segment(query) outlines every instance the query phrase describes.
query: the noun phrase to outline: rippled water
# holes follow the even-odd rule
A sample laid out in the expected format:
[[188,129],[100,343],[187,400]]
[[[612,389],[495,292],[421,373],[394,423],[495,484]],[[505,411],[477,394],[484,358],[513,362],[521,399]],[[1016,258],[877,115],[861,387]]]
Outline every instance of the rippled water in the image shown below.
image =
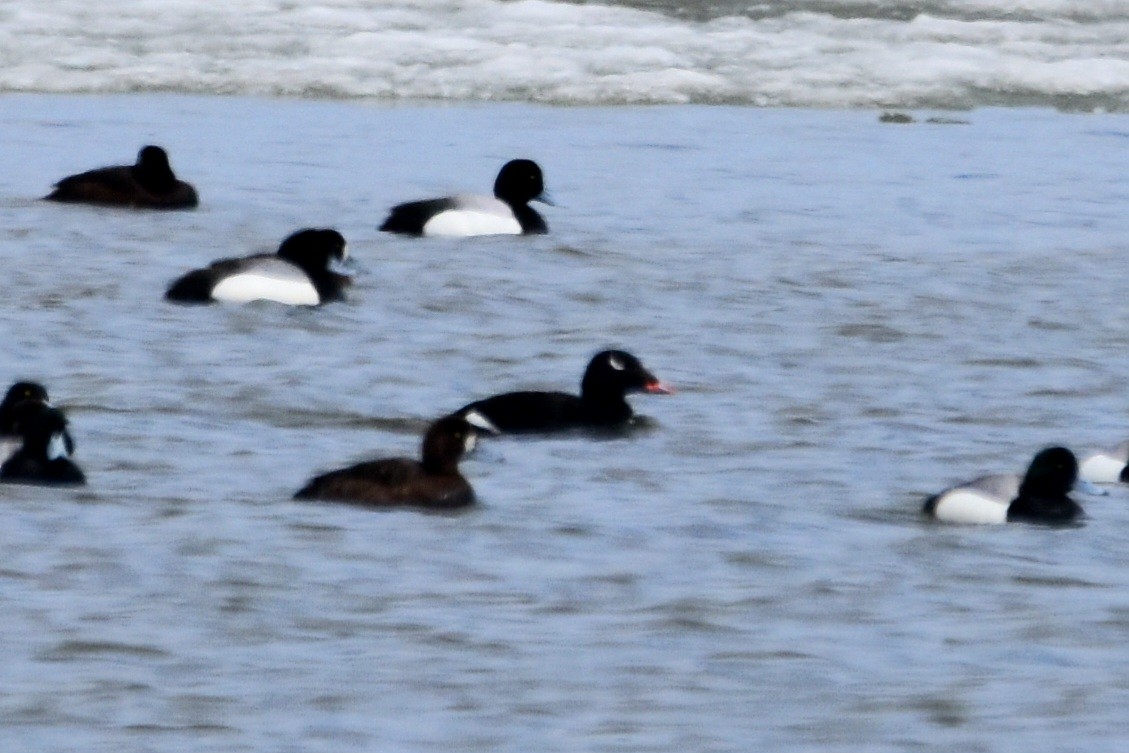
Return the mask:
[[[975,110],[960,124],[882,125],[874,114],[706,107],[561,109],[526,105],[398,106],[219,98],[6,96],[0,99],[0,257],[5,267],[0,378],[39,377],[69,414],[90,487],[78,492],[2,486],[0,736],[12,750],[293,750],[692,751],[1120,750],[1125,737],[1128,491],[1082,499],[1091,517],[1080,529],[935,527],[917,515],[922,496],[979,472],[1019,470],[1039,447],[1060,441],[1083,451],[1129,435],[1125,284],[1128,119],[1123,116],[1071,116],[1035,110]],[[680,393],[632,400],[654,425],[625,439],[493,440],[464,465],[482,504],[467,515],[378,514],[287,499],[309,475],[370,455],[413,453],[426,421],[471,399],[512,387],[575,389],[587,357],[607,345],[629,348]],[[160,292],[176,274],[217,257],[270,249],[290,230],[330,224],[346,234],[360,267],[350,301],[312,311],[270,306],[188,308],[164,304]],[[500,163],[519,154],[539,160],[559,207],[546,209],[548,237],[431,242],[383,236],[374,230],[389,204],[442,191],[488,189]],[[42,204],[34,199],[67,172],[128,159],[147,141],[165,144],[177,172],[201,190],[200,211],[157,215]]]

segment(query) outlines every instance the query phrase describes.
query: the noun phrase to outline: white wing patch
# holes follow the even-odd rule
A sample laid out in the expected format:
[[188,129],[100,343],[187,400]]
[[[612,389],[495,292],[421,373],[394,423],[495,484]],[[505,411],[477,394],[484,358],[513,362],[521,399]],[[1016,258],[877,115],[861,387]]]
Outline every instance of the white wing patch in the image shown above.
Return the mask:
[[508,204],[492,197],[468,195],[454,197],[457,207],[436,214],[424,224],[423,235],[433,237],[467,237],[485,235],[522,235],[522,229]]
[[261,259],[247,269],[222,279],[212,290],[213,299],[224,302],[243,303],[260,300],[266,300],[291,305],[317,305],[321,302],[317,291],[302,270],[282,259]]
[[471,425],[492,434],[502,434],[501,430],[493,423],[482,414],[476,410],[471,410],[462,417]]

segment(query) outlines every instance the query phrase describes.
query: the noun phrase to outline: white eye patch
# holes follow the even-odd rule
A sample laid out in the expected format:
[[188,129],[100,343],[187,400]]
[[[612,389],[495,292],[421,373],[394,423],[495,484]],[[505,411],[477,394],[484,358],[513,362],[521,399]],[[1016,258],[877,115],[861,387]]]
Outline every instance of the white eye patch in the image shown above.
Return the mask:
[[610,355],[608,359],[609,365],[614,369],[618,371],[622,371],[625,369],[625,365],[621,359],[614,355]]

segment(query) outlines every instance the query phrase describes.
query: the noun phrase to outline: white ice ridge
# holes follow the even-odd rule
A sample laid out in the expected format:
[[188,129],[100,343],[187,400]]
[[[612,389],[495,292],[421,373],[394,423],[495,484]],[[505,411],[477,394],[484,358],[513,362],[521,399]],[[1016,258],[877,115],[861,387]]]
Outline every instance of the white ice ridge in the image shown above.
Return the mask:
[[890,4],[913,10],[884,18],[842,17],[823,12],[779,10],[762,18],[733,16],[698,22],[630,8],[533,0],[387,0],[328,0],[316,4],[263,0],[200,3],[193,0],[141,0],[109,10],[83,0],[12,0],[0,12],[0,91],[70,93],[156,91],[341,98],[538,101],[571,104],[669,103],[699,102],[818,107],[955,107],[1010,103],[1093,106],[1129,110],[1129,16],[1122,2],[1070,3],[1053,0],[1027,0],[1005,15],[984,0],[938,0],[921,13],[907,0]]

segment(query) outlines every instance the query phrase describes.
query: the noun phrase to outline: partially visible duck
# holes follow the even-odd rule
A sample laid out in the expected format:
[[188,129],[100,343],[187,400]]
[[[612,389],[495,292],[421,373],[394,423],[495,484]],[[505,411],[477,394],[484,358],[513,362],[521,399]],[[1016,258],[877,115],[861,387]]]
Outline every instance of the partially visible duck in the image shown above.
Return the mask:
[[193,186],[177,179],[170,166],[167,153],[159,146],[147,145],[140,150],[135,164],[100,168],[63,178],[45,198],[53,201],[157,209],[189,209],[198,206],[198,196]]
[[61,411],[35,399],[20,402],[13,411],[15,429],[22,441],[20,448],[0,466],[0,482],[52,485],[81,485],[85,483],[85,478],[81,470],[69,459],[74,450],[74,444],[67,429],[67,420]]
[[1098,484],[1110,484],[1122,482],[1129,482],[1129,441],[1125,441],[1113,448],[1089,455],[1080,465],[1080,476],[1090,482]]
[[315,477],[295,495],[295,499],[340,501],[373,508],[411,507],[434,510],[448,510],[471,505],[475,499],[472,487],[459,471],[458,463],[474,446],[477,435],[475,428],[459,417],[446,417],[431,424],[422,441],[422,461],[405,458],[387,458],[362,463]]
[[243,303],[260,300],[272,301],[290,305],[314,305],[344,299],[344,289],[351,282],[349,277],[330,270],[331,263],[345,261],[348,256],[347,244],[341,233],[331,229],[304,229],[293,234],[283,241],[276,253],[217,260],[207,267],[189,272],[172,283],[166,293],[166,299],[183,303],[205,303],[216,301]]
[[621,427],[633,421],[634,413],[624,396],[628,393],[672,394],[673,390],[648,371],[634,355],[621,350],[607,350],[596,354],[589,362],[584,374],[579,395],[542,391],[520,391],[501,394],[473,402],[456,411],[454,415],[462,416],[472,424],[490,433],[544,433],[586,428],[595,429]]
[[1022,479],[1012,475],[1002,474],[982,477],[973,481],[951,487],[927,499],[923,509],[924,513],[944,522],[972,524],[999,524],[1012,521],[1020,521],[1050,524],[1071,523],[1083,515],[1082,507],[1067,495],[1078,481],[1078,464],[1073,452],[1063,447],[1049,447],[1036,454]]
[[0,464],[18,449],[22,441],[14,426],[16,406],[25,401],[31,401],[49,404],[47,391],[42,385],[34,382],[20,381],[11,386],[0,403]]
[[380,227],[381,231],[417,236],[461,237],[507,234],[543,234],[548,232],[547,225],[539,213],[527,204],[535,200],[551,204],[545,190],[542,172],[537,163],[527,159],[517,159],[504,164],[494,184],[494,196],[460,195],[400,204],[392,208],[388,217]]

